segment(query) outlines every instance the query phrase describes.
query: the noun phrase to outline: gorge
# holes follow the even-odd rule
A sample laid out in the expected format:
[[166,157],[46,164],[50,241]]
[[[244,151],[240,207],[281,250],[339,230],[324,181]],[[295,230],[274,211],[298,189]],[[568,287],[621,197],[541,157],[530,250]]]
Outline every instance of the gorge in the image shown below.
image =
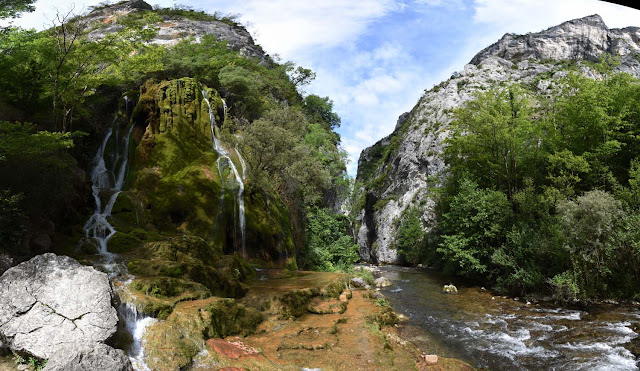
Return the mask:
[[332,99],[303,92],[315,72],[266,54],[234,15],[211,14],[184,7],[164,8],[135,0],[97,5],[84,14],[59,16],[50,29],[39,31],[8,27],[0,32],[0,176],[0,369],[64,370],[323,369],[417,369],[421,370],[518,369],[637,369],[640,286],[640,154],[640,27],[609,28],[598,14],[573,20],[537,33],[508,34],[473,57],[463,70],[425,92],[411,111],[399,116],[394,132],[361,153],[356,179],[350,178]]

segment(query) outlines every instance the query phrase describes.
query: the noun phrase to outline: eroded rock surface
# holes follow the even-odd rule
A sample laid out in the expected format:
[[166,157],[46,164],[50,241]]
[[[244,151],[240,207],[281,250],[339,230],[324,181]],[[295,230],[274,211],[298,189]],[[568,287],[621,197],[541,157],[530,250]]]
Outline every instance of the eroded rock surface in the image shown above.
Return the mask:
[[63,347],[107,341],[116,333],[118,318],[114,305],[117,299],[115,292],[106,274],[87,266],[83,266],[72,258],[49,253],[37,256],[6,271],[0,278],[0,343],[18,353],[24,353],[43,359],[48,359]]
[[[259,59],[262,63],[269,64],[269,58],[260,46],[256,45],[249,32],[243,27],[231,21],[208,19],[204,17],[190,19],[186,16],[172,15],[162,15],[162,21],[152,25],[158,29],[158,33],[148,42],[152,44],[167,45],[173,45],[186,38],[193,37],[197,43],[204,35],[214,35],[218,41],[223,41],[227,42],[228,47],[244,56]],[[88,36],[93,39],[101,39],[110,33],[120,31],[125,27],[119,23],[119,18],[124,17],[132,13],[139,12],[152,11],[153,7],[142,0],[133,0],[96,9],[83,18],[88,20],[90,24],[95,25]]]
[[54,354],[48,361],[44,371],[84,371],[88,370],[97,371],[133,371],[132,363],[122,350],[115,349],[103,343],[87,344],[80,348],[76,348],[62,349]]

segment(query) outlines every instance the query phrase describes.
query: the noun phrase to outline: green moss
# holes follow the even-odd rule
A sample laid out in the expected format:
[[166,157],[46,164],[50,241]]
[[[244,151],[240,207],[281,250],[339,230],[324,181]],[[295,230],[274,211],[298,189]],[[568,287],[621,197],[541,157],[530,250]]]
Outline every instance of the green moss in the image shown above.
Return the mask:
[[209,305],[206,310],[209,314],[209,321],[206,326],[204,333],[207,338],[215,337],[219,337],[223,338],[230,335],[241,334],[245,336],[254,333],[257,327],[263,320],[262,315],[254,309],[247,308],[243,305],[236,303],[235,300],[225,299]]
[[376,324],[381,327],[386,326],[392,326],[398,323],[399,321],[398,317],[394,311],[388,306],[383,306],[380,312],[370,316],[367,316],[367,320],[368,322]]
[[159,278],[147,279],[137,279],[132,282],[130,287],[141,292],[146,295],[158,298],[163,298],[179,296],[187,292],[199,292],[206,293],[209,291],[201,285],[195,284],[191,282],[173,278],[163,277],[157,277]]
[[301,289],[299,290],[293,290],[287,293],[280,298],[280,302],[284,305],[284,312],[282,316],[292,318],[298,317],[308,312],[311,299],[317,296],[320,296],[320,290],[316,289]]

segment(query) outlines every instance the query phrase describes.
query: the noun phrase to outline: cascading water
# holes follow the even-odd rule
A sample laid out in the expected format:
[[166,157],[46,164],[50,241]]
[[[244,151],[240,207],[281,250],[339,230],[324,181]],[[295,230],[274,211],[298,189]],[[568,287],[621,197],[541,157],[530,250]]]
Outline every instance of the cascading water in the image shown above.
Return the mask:
[[[202,96],[208,107],[212,137],[212,145],[214,150],[219,156],[217,162],[218,171],[220,176],[221,182],[224,185],[222,172],[223,166],[229,166],[234,176],[235,181],[238,187],[238,190],[235,195],[238,219],[241,236],[241,250],[244,258],[246,258],[246,220],[245,215],[244,192],[245,165],[244,160],[236,147],[235,149],[242,166],[242,178],[229,155],[222,145],[220,141],[215,134],[215,114],[207,97],[206,91],[202,89]],[[224,205],[224,186],[220,198],[220,205],[216,219],[217,224],[218,218]],[[223,117],[226,116],[226,102],[222,99],[224,110]]]
[[[96,206],[95,213],[85,222],[84,229],[86,238],[95,242],[98,251],[102,258],[98,263],[109,275],[110,279],[124,281],[119,290],[127,292],[129,283],[135,278],[128,271],[125,264],[116,260],[117,254],[110,253],[107,249],[108,242],[117,231],[108,221],[117,198],[121,192],[128,172],[129,145],[134,126],[132,124],[123,139],[119,139],[119,124],[117,116],[106,134],[93,160],[94,165],[91,172],[92,190]],[[136,306],[131,303],[120,303],[119,312],[125,321],[125,328],[133,337],[133,342],[129,350],[129,357],[135,370],[150,370],[143,361],[144,349],[142,342],[142,337],[147,326],[156,320],[138,312]],[[113,142],[115,151],[109,156],[112,163],[109,169],[105,161],[106,149],[111,140]],[[101,195],[108,192],[112,192],[107,203],[103,209]],[[125,96],[125,108],[128,112],[129,99]]]

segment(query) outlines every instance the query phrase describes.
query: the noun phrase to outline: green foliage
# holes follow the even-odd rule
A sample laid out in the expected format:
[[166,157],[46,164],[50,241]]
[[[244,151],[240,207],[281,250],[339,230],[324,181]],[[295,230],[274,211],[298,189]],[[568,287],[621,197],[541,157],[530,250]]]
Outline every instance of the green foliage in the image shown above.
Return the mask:
[[[192,9],[191,7],[179,4],[175,4],[173,8],[167,8],[155,7],[153,11],[148,13],[150,13],[171,18],[185,18],[200,21],[220,21],[233,26],[239,26],[238,21],[239,15],[235,14],[226,14],[216,11],[212,14],[197,10]],[[139,11],[131,14],[141,13]]]
[[613,272],[615,253],[615,245],[611,243],[616,228],[616,224],[624,215],[620,202],[614,199],[610,194],[597,190],[586,193],[575,201],[570,201],[560,204],[558,208],[561,216],[566,243],[565,247],[569,252],[577,281],[584,294],[606,294],[608,289],[607,285]]
[[[34,125],[27,123],[13,123],[0,121],[0,190],[4,190],[0,196],[0,212],[3,232],[2,247],[19,254],[26,254],[25,250],[18,252],[20,244],[16,242],[24,230],[29,219],[33,222],[44,213],[53,208],[63,213],[70,208],[71,204],[76,197],[76,186],[77,176],[74,170],[76,163],[67,151],[73,146],[73,135],[69,133],[53,133],[45,131],[36,132]],[[70,211],[66,217],[72,218],[74,213]],[[59,215],[60,221],[64,220],[65,215]]]
[[580,293],[580,290],[576,281],[575,275],[571,271],[567,271],[560,274],[554,276],[550,281],[552,287],[553,293],[556,298],[561,300],[568,301],[577,300]]
[[259,80],[255,78],[251,72],[243,67],[233,66],[225,66],[220,70],[219,79],[222,88],[229,100],[228,104],[234,109],[238,111],[238,114],[252,121],[260,116],[262,108],[261,96],[259,92]]
[[323,98],[312,94],[304,98],[303,106],[305,113],[310,121],[320,123],[328,129],[334,129],[340,126],[341,119],[337,114],[333,112],[333,101],[326,97]]
[[613,74],[611,67],[616,60],[603,60],[600,64],[591,66],[604,76],[602,80],[592,80],[573,72],[561,81],[557,97],[552,101],[515,86],[479,93],[476,98],[454,112],[454,119],[450,126],[452,131],[445,153],[445,159],[451,170],[451,175],[438,199],[439,218],[436,233],[443,267],[466,277],[482,279],[502,290],[517,293],[551,290],[557,298],[567,300],[601,297],[634,297],[637,293],[639,256],[635,242],[639,192],[638,183],[638,129],[640,122],[640,87],[635,79],[625,74]]
[[314,207],[308,209],[307,214],[308,218],[307,231],[307,248],[302,253],[300,260],[301,263],[313,269],[331,271],[338,269],[345,270],[359,260],[357,250],[357,246],[346,232],[349,224],[346,216],[333,213],[330,209]]
[[319,201],[323,191],[330,186],[330,170],[321,161],[317,154],[316,149],[309,147],[304,141],[304,136],[308,125],[305,117],[300,110],[288,107],[268,110],[264,116],[250,125],[244,132],[243,151],[252,174],[252,178],[262,187],[275,190],[289,200],[301,200],[309,204]]
[[0,0],[0,19],[7,18],[14,18],[19,16],[19,13],[26,12],[31,12],[35,10],[33,4],[36,0]]
[[505,243],[507,233],[512,217],[511,207],[504,193],[480,188],[476,182],[464,177],[461,181],[458,193],[451,199],[448,211],[443,215],[441,220],[442,240],[437,251],[443,255],[446,261],[448,271],[470,278],[477,277],[483,274],[490,274],[490,258],[497,249]]
[[27,231],[26,218],[22,204],[23,194],[13,194],[7,190],[0,190],[0,251],[14,253],[18,252],[23,233]]
[[408,209],[404,212],[399,226],[397,230],[396,240],[396,244],[398,251],[399,258],[406,262],[414,265],[420,263],[424,258],[426,239],[426,234],[423,228],[423,224],[421,218],[420,208],[414,207]]

